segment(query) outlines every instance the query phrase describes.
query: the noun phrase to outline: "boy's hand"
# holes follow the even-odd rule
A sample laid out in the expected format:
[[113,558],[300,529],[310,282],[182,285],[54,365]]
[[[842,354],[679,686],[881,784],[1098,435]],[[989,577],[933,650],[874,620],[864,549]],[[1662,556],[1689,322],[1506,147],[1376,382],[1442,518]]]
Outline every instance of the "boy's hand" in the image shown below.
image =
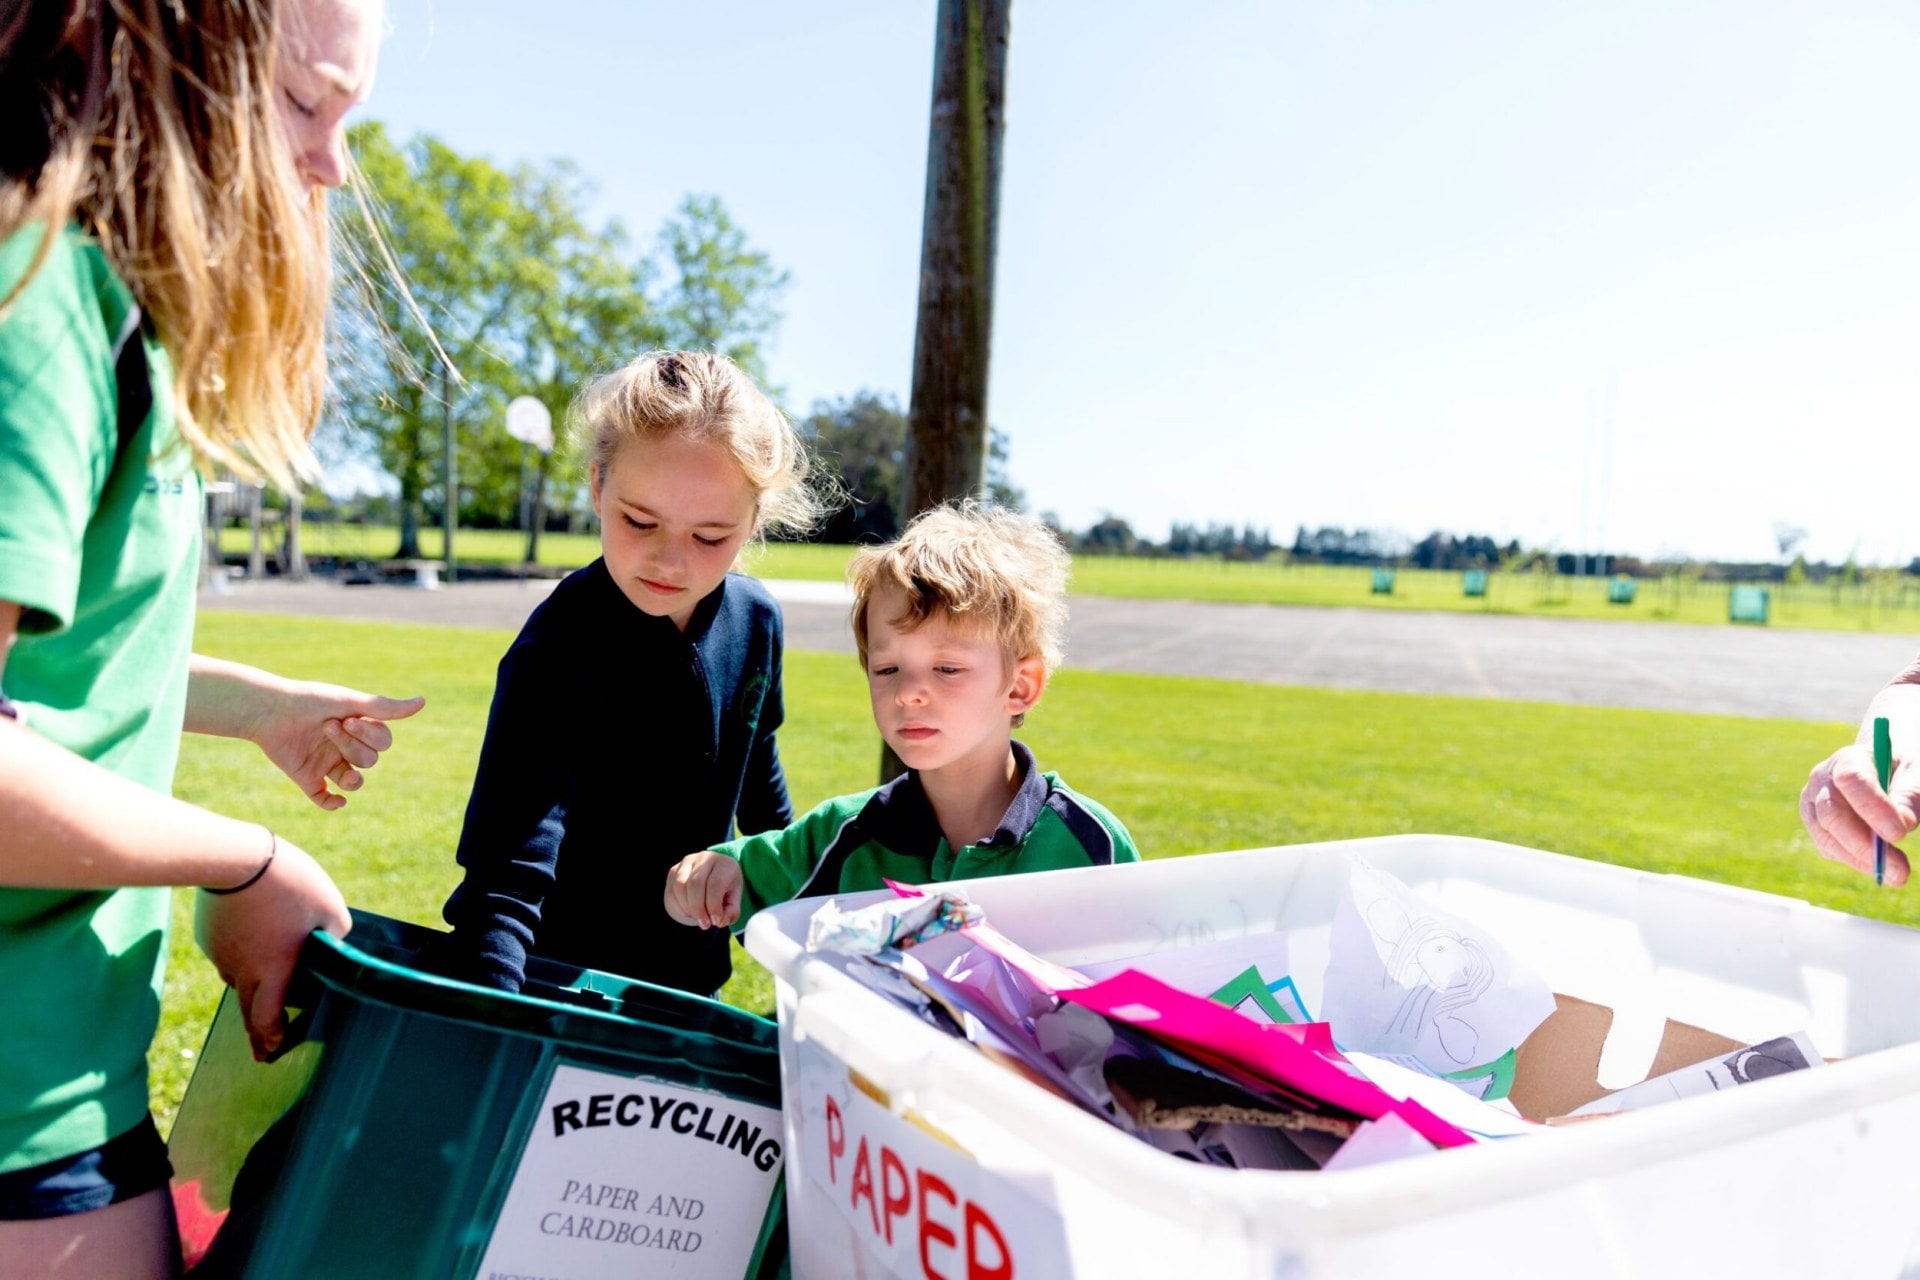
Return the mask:
[[703,851],[684,858],[668,872],[664,901],[667,914],[678,923],[707,929],[716,926],[731,926],[739,917],[743,879],[739,864],[733,859],[711,851]]

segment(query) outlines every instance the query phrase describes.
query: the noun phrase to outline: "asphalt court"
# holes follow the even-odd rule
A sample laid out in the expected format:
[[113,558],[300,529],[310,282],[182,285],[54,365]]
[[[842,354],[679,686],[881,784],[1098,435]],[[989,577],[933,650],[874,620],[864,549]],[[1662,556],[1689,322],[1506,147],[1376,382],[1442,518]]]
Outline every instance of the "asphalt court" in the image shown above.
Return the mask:
[[[1873,692],[1920,651],[1920,637],[1353,608],[1315,608],[1074,597],[1069,628],[1067,666],[1085,669],[1215,677],[1281,684],[1455,695],[1854,723]],[[201,608],[516,630],[551,588],[551,581],[473,581],[435,590],[393,586],[345,586],[329,581],[290,583],[270,579],[201,594]],[[845,588],[836,583],[769,581],[784,610],[789,648],[852,653]]]

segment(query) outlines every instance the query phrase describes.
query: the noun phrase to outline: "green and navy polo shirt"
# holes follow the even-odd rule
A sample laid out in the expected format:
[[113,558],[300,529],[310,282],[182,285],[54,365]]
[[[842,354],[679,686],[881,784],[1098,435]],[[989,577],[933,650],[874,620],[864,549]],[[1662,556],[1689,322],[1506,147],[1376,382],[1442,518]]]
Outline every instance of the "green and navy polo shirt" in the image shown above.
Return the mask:
[[917,773],[909,772],[877,789],[828,800],[785,829],[737,839],[714,849],[740,862],[744,883],[739,930],[755,911],[794,898],[882,889],[888,879],[914,884],[1139,861],[1139,855],[1124,825],[1101,805],[1069,788],[1055,773],[1039,771],[1030,749],[1016,740],[1011,744],[1023,780],[994,834],[985,840],[954,851],[946,840]]

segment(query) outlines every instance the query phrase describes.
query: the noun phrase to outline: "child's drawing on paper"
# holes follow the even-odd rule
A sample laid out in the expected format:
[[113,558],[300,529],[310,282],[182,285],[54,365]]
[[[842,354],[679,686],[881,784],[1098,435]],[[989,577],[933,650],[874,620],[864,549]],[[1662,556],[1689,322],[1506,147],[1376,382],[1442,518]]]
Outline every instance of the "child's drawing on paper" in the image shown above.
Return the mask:
[[1337,905],[1331,935],[1322,1012],[1342,1047],[1413,1060],[1437,1075],[1493,1063],[1516,1045],[1555,1008],[1550,989],[1497,941],[1472,923],[1436,908],[1393,876],[1356,861],[1346,893]]
[[1438,1071],[1454,1071],[1485,1062],[1478,1054],[1479,1034],[1470,1021],[1473,1004],[1488,991],[1494,981],[1493,964],[1475,939],[1455,933],[1430,916],[1411,917],[1396,903],[1383,899],[1369,907],[1367,922],[1375,937],[1388,946],[1381,982],[1384,988],[1403,993],[1388,1030],[1390,1037],[1419,1041],[1430,1028],[1449,1061],[1428,1064]]

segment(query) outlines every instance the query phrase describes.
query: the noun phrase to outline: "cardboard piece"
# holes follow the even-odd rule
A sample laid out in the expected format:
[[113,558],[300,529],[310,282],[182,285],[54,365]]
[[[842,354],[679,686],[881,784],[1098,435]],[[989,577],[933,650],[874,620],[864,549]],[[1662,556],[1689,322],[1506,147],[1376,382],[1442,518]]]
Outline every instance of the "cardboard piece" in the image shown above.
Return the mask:
[[[1555,992],[1556,1010],[1518,1048],[1510,1102],[1524,1118],[1543,1123],[1563,1116],[1614,1091],[1598,1083],[1599,1062],[1614,1016],[1611,1008]],[[1688,1065],[1738,1050],[1744,1043],[1700,1028],[1668,1019],[1646,1078],[1653,1078]]]
[[1744,1047],[1744,1042],[1668,1019],[1660,1044],[1646,1078],[1652,1079],[1695,1064],[1730,1054]]
[[1555,992],[1556,1009],[1517,1049],[1514,1082],[1507,1099],[1524,1118],[1540,1122],[1565,1114],[1609,1092],[1597,1082],[1600,1054],[1613,1019],[1612,1009]]

